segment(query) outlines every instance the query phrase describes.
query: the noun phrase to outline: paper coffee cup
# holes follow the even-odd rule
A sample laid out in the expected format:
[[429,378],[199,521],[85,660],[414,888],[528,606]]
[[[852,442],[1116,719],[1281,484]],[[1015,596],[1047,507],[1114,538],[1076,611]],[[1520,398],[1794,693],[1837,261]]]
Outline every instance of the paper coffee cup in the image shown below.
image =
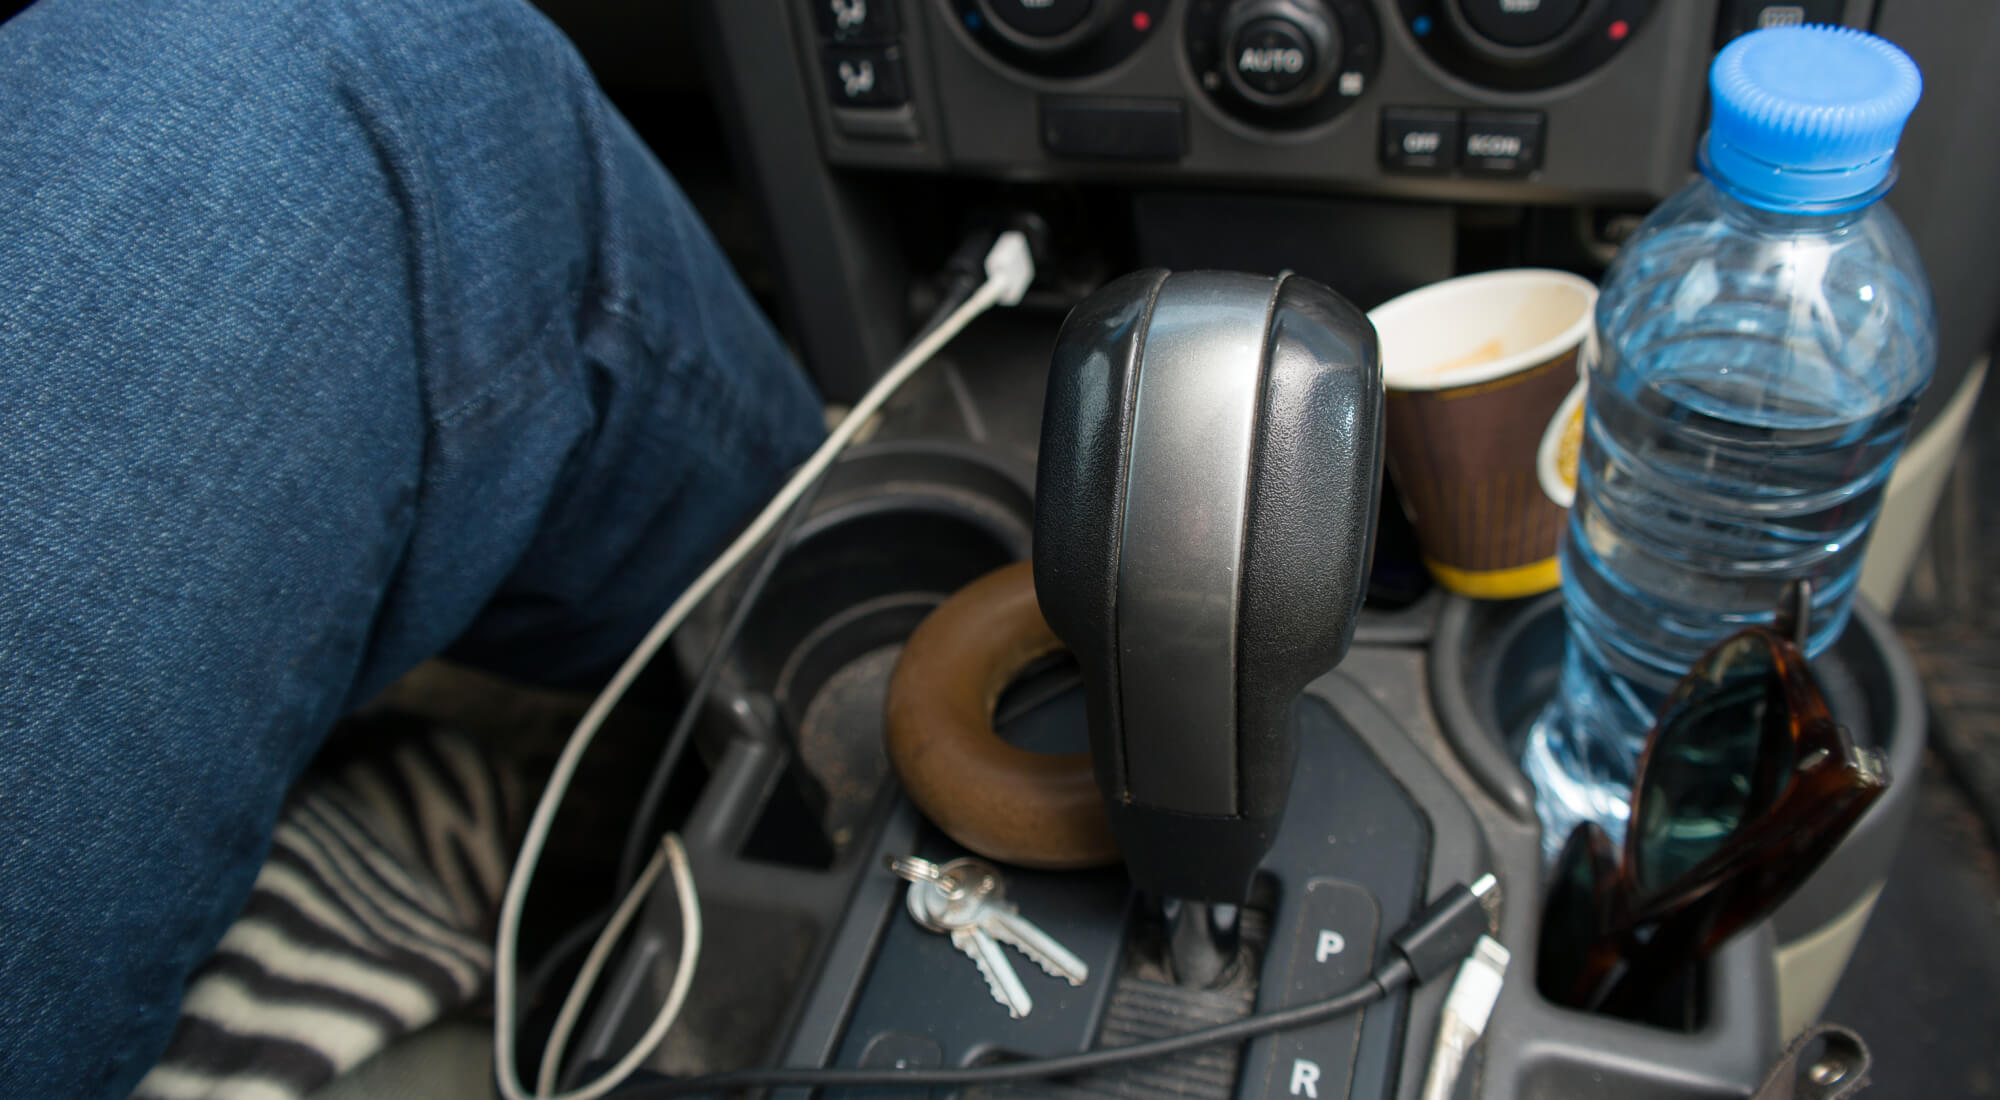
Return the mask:
[[1560,584],[1556,550],[1566,513],[1544,490],[1537,458],[1552,416],[1578,382],[1577,354],[1591,326],[1597,288],[1585,278],[1557,270],[1517,269],[1460,277],[1425,287],[1382,304],[1368,314],[1379,335],[1387,394],[1387,461],[1416,532],[1427,568],[1448,589],[1476,598],[1519,598],[1549,590]]

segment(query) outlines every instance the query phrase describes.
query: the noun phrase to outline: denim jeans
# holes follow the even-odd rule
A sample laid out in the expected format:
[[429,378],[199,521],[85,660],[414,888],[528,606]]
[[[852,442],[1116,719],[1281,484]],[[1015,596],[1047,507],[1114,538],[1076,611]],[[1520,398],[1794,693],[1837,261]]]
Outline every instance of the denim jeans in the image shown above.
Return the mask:
[[599,91],[564,38],[522,0],[45,0],[0,27],[0,1097],[124,1096],[173,1030],[182,984],[241,908],[286,790],[339,717],[420,660],[440,652],[504,673],[575,685],[605,672],[821,432],[817,400],[672,182]]

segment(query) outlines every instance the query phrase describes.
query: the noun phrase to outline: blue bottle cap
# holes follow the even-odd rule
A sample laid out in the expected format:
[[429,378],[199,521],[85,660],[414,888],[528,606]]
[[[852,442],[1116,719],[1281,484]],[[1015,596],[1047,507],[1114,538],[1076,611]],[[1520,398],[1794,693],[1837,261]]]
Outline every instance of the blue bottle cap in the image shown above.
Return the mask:
[[1713,109],[1705,159],[1710,175],[1739,199],[1766,209],[1794,209],[1804,204],[1831,212],[1872,203],[1890,182],[1895,146],[1921,94],[1921,76],[1914,62],[1897,46],[1863,31],[1831,26],[1792,26],[1758,30],[1738,38],[1723,49],[1709,70]]

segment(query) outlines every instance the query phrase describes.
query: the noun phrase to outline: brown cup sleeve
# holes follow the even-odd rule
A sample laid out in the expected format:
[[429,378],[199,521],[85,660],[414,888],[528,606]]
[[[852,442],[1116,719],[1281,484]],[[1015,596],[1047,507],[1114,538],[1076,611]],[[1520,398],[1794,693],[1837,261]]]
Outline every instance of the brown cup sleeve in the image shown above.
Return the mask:
[[1536,470],[1537,448],[1551,416],[1576,382],[1576,351],[1574,347],[1552,360],[1493,380],[1439,390],[1388,390],[1386,402],[1388,466],[1414,522],[1425,559],[1464,572],[1494,572],[1533,564],[1553,557],[1566,513],[1541,490]]

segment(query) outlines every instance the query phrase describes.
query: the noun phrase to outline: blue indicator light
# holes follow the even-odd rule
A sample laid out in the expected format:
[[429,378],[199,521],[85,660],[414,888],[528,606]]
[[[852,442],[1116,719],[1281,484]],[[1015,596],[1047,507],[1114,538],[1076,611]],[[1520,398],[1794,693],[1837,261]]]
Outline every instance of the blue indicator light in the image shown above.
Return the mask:
[[975,12],[969,12],[964,15],[964,23],[968,30],[973,32],[977,32],[981,29],[982,23],[981,16]]
[[1429,15],[1418,15],[1412,22],[1411,27],[1414,34],[1420,37],[1428,36],[1432,29],[1432,21]]

